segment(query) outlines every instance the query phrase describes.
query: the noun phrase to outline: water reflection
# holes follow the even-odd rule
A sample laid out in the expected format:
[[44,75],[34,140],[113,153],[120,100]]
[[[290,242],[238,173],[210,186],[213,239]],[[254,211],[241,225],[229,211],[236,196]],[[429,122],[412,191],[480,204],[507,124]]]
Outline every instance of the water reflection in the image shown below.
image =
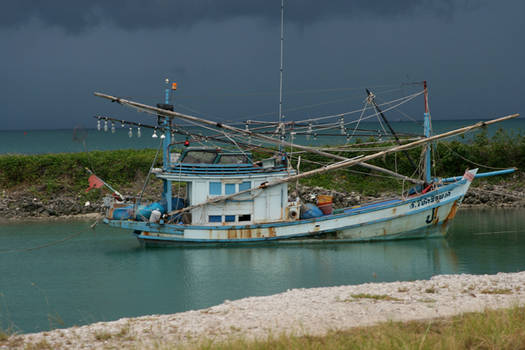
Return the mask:
[[[177,248],[145,249],[126,231],[100,226],[94,234],[89,228],[89,223],[61,223],[0,225],[0,247],[7,249],[35,246],[59,239],[79,230],[86,233],[63,244],[29,252],[0,255],[0,327],[12,323],[25,332],[146,314],[171,313],[211,306],[229,300],[250,296],[275,294],[292,288],[303,288],[387,281],[425,279],[437,274],[462,273],[492,273],[525,269],[525,210],[486,211],[464,210],[459,212],[447,238],[368,243],[326,243],[280,244],[255,247],[189,248]],[[59,315],[64,324],[49,321],[49,315]]]

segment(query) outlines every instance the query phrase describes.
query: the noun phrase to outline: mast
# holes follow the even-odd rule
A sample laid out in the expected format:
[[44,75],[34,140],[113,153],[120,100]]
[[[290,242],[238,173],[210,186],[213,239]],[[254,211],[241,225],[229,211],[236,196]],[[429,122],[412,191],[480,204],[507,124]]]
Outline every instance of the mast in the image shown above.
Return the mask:
[[[379,113],[383,121],[385,122],[391,133],[394,137],[397,144],[401,146],[401,142],[398,137],[396,133],[392,127],[384,114],[380,108],[377,104],[374,99],[375,95],[367,88],[366,89],[365,88],[366,92],[367,93],[369,102],[372,104],[375,109],[377,113]],[[403,152],[407,158],[410,164],[413,168],[417,168],[417,167],[407,151],[403,151]]]
[[282,109],[283,97],[282,99],[283,83],[283,52],[284,30],[284,0],[281,0],[281,25],[280,48],[280,79],[279,102],[279,128],[283,128],[280,131],[280,137],[281,143],[279,147],[279,151],[282,151],[283,147],[282,143],[284,140],[285,132],[283,122]]
[[[171,135],[169,125],[169,117],[164,117],[163,124],[164,130],[162,135],[164,135],[163,140],[163,164],[164,170],[167,170],[169,166],[169,146],[171,142]],[[169,80],[167,77],[165,80],[166,87],[164,93],[164,105],[165,103],[164,109],[169,109],[170,101],[170,95]],[[171,106],[171,110],[173,110],[173,106]]]
[[[163,170],[166,171],[170,168],[170,156],[169,147],[171,143],[171,122],[172,118],[164,116],[162,123],[163,132],[161,136],[163,144]],[[163,182],[163,194],[166,201],[167,211],[172,211],[172,181],[164,179]],[[165,78],[165,85],[166,83],[164,94],[164,105],[159,107],[164,109],[173,111],[173,106],[170,102],[170,94],[169,79]],[[172,89],[176,87],[176,83],[172,84]]]
[[[424,134],[426,138],[429,138],[431,133],[431,120],[429,110],[428,97],[427,80],[423,81],[424,93],[424,103],[425,107],[424,120]],[[424,172],[424,179],[427,184],[431,183],[431,144],[427,143],[425,147]]]

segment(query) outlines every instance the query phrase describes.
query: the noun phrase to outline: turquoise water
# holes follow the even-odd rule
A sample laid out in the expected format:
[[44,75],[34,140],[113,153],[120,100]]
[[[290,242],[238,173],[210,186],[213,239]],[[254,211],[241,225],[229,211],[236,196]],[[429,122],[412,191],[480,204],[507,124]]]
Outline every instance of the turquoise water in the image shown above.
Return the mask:
[[[160,140],[151,138],[152,132],[143,129],[141,138],[136,137],[136,130],[133,130],[134,134],[132,138],[128,138],[128,128],[122,128],[117,124],[115,133],[86,129],[80,131],[70,130],[32,130],[0,131],[0,154],[13,153],[29,154],[44,153],[77,152],[88,150],[136,149],[147,148],[157,148]],[[519,118],[488,127],[488,132],[490,136],[500,127],[511,133],[525,133],[525,118]],[[298,143],[311,146],[333,144],[344,144],[346,138],[341,136],[321,137],[315,139],[306,140],[305,136],[299,136],[293,141]],[[433,122],[434,133],[440,133],[476,123],[475,120],[456,120],[441,121],[437,120]],[[399,132],[421,134],[423,129],[422,124],[409,122],[392,122],[393,129]],[[377,123],[369,122],[360,123],[360,128],[375,130],[381,130],[381,126]],[[185,137],[177,135],[176,140],[184,141]],[[339,130],[330,131],[337,134]]]
[[[281,244],[253,247],[199,248],[171,248],[143,249],[129,232],[99,224],[94,231],[89,228],[90,222],[0,224],[0,328],[12,327],[21,332],[30,332],[140,315],[171,313],[208,307],[229,300],[250,296],[269,295],[290,289],[355,284],[378,281],[427,279],[436,274],[464,273],[485,274],[525,270],[525,210],[463,210],[459,212],[446,239],[432,239],[350,244]],[[5,250],[34,247],[65,238],[76,233],[80,235],[59,244],[31,251],[9,252]]]

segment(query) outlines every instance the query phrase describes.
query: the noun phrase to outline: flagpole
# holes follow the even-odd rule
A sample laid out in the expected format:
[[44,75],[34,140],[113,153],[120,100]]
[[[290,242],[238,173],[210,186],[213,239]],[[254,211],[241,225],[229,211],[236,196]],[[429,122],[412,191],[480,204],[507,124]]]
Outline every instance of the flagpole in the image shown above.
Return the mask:
[[121,194],[111,186],[101,179],[88,168],[86,166],[85,170],[89,172],[90,174],[95,176],[109,189],[115,194],[123,201],[125,200],[124,196]]

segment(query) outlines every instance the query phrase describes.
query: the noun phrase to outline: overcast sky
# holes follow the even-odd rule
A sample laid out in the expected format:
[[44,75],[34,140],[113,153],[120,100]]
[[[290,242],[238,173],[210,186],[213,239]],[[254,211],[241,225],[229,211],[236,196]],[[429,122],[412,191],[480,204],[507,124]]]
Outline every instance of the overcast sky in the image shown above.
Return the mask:
[[[179,87],[175,96],[176,109],[182,112],[221,120],[276,119],[278,110],[279,70],[280,0],[234,0],[212,1],[186,0],[72,1],[60,0],[40,1],[18,0],[4,2],[0,14],[0,28],[2,83],[0,87],[1,129],[71,128],[79,125],[94,127],[93,115],[101,114],[134,120],[148,120],[149,117],[92,96],[94,91],[131,98],[147,104],[162,102],[164,78],[177,81]],[[434,119],[490,118],[516,112],[525,113],[525,1],[521,0],[447,0],[314,1],[285,0],[285,39],[284,110],[290,120],[361,108],[365,87],[371,87],[384,100],[414,90],[389,91],[409,81],[428,80],[430,88],[431,111]],[[408,107],[408,113],[421,118],[422,100],[421,105]]]

